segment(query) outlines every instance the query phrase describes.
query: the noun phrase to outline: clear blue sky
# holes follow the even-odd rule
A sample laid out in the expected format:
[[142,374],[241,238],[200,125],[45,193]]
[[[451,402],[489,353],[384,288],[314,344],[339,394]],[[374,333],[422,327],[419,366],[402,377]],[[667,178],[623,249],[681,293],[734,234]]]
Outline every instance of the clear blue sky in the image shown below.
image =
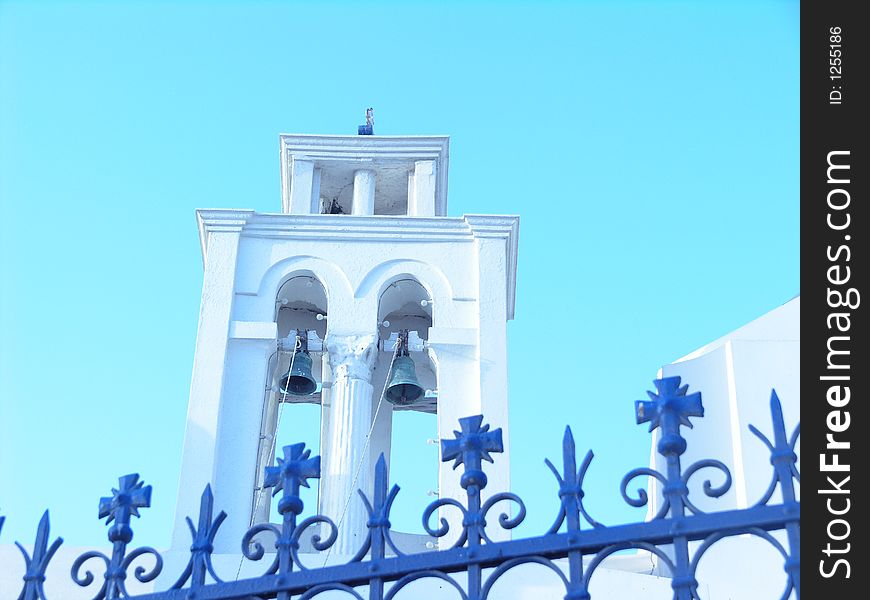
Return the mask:
[[[610,523],[643,516],[617,501],[620,476],[648,460],[649,436],[633,420],[633,401],[643,397],[659,367],[784,303],[799,292],[799,19],[797,2],[716,2],[458,3],[454,4],[235,2],[0,2],[0,513],[8,516],[0,542],[31,541],[40,512],[50,506],[54,528],[72,544],[104,543],[106,528],[96,520],[97,502],[123,474],[136,471],[155,488],[152,506],[135,525],[137,542],[167,545],[175,498],[203,271],[193,209],[230,206],[279,213],[278,133],[354,133],[366,106],[374,106],[378,134],[451,134],[449,214],[503,213],[521,215],[516,319],[509,326],[513,488],[529,505],[527,535],[547,529],[558,507],[555,484],[542,459],[559,460],[563,426],[572,424],[580,453],[595,448],[587,501],[595,517]],[[413,469],[436,452],[424,439],[435,435],[434,420],[406,418],[396,443],[408,449],[392,471],[403,487],[394,523],[414,532],[431,482]],[[284,421],[282,442],[318,443],[312,411]]]

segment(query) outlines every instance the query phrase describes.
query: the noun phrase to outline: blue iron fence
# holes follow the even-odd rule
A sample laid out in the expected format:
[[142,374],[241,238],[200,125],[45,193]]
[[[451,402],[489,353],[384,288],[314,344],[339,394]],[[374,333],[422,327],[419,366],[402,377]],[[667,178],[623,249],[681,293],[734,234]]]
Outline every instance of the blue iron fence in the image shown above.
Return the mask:
[[[449,549],[411,554],[401,553],[391,538],[390,510],[400,487],[389,484],[383,455],[377,463],[374,497],[359,493],[369,515],[367,535],[358,552],[347,564],[310,569],[303,565],[298,555],[303,532],[317,526],[327,536],[313,535],[314,550],[327,551],[337,538],[337,527],[328,517],[315,515],[296,522],[304,510],[299,488],[320,475],[320,457],[311,457],[303,443],[285,446],[276,466],[266,468],[265,485],[281,496],[278,505],[282,524],[257,523],[241,539],[243,556],[252,561],[262,560],[267,552],[256,537],[269,532],[275,539],[273,560],[261,577],[223,582],[212,566],[212,542],[227,513],[214,514],[214,500],[209,485],[204,489],[197,523],[187,519],[192,539],[188,564],[168,590],[137,596],[140,600],[182,600],[280,598],[306,600],[328,590],[345,592],[351,599],[392,600],[410,583],[428,577],[445,582],[463,600],[487,599],[494,584],[508,571],[522,564],[538,564],[553,570],[564,585],[566,600],[589,599],[590,579],[605,558],[621,550],[636,548],[655,554],[670,573],[673,598],[680,600],[700,599],[696,574],[700,559],[718,540],[747,533],[767,541],[783,556],[786,578],[783,600],[793,593],[800,598],[800,503],[796,500],[795,483],[800,481],[795,450],[800,426],[788,436],[776,392],[771,393],[772,440],[750,425],[751,431],[768,447],[773,473],[768,489],[754,506],[744,509],[704,513],[689,497],[688,480],[703,467],[717,469],[724,475],[723,485],[702,484],[705,496],[719,498],[731,488],[731,473],[721,461],[706,458],[684,468],[680,462],[687,445],[680,428],[691,425],[689,418],[704,416],[700,393],[687,393],[678,376],[654,381],[657,392],[648,392],[650,400],[636,402],[636,420],[661,430],[657,449],[666,462],[664,473],[645,467],[632,470],[621,480],[621,495],[630,506],[643,507],[650,501],[645,490],[638,488],[636,497],[629,496],[628,486],[636,477],[652,477],[661,483],[663,504],[650,521],[607,527],[591,518],[584,506],[583,481],[593,456],[590,450],[577,469],[575,444],[570,428],[565,430],[561,473],[549,460],[544,461],[558,480],[560,507],[554,523],[543,536],[510,541],[492,541],[486,533],[487,515],[498,501],[515,503],[516,515],[499,514],[499,526],[511,530],[524,520],[527,508],[515,493],[497,493],[482,503],[481,492],[488,484],[481,464],[503,450],[501,429],[490,430],[480,415],[462,419],[454,440],[441,440],[441,459],[463,467],[460,483],[468,496],[465,504],[447,497],[431,503],[423,512],[423,527],[436,539],[448,535],[449,522],[442,518],[438,527],[431,526],[430,517],[443,506],[458,509],[463,516],[459,538]],[[154,580],[163,570],[162,556],[151,547],[127,548],[133,537],[130,519],[150,503],[151,489],[134,474],[121,477],[111,496],[100,499],[99,516],[108,520],[111,556],[94,551],[84,553],[72,564],[71,577],[80,587],[98,586],[92,571],[83,568],[87,561],[103,561],[105,571],[94,600],[130,597],[124,584],[134,561],[150,554],[152,567],[135,567],[131,575],[143,584]],[[50,543],[48,510],[39,524],[32,556],[18,543],[27,567],[19,600],[47,600],[43,587],[46,568],[62,542],[60,537]],[[787,540],[785,546],[769,532],[784,529]],[[782,502],[770,503],[778,486]],[[565,570],[552,561],[567,558]]]

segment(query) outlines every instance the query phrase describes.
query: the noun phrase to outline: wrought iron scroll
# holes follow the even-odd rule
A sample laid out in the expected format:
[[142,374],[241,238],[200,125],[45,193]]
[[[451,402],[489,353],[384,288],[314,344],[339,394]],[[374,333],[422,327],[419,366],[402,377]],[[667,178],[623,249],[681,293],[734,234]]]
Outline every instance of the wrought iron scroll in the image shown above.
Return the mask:
[[[651,553],[670,577],[674,600],[700,600],[697,572],[701,559],[711,547],[724,538],[747,534],[768,542],[783,558],[786,576],[783,598],[800,597],[800,507],[796,488],[800,481],[796,449],[800,429],[787,433],[780,402],[774,391],[771,396],[772,435],[750,428],[769,451],[773,474],[769,487],[753,507],[738,510],[702,511],[689,493],[689,480],[702,469],[717,469],[721,482],[704,481],[700,491],[709,498],[718,499],[731,488],[731,474],[723,463],[710,457],[685,466],[681,462],[688,446],[682,430],[704,414],[700,392],[690,393],[677,376],[654,381],[656,391],[635,405],[636,422],[661,431],[656,449],[664,460],[661,472],[649,467],[634,469],[622,478],[619,489],[630,506],[644,507],[652,500],[642,487],[629,494],[629,487],[639,476],[655,479],[661,489],[660,505],[652,520],[616,526],[604,525],[590,515],[584,503],[584,480],[594,457],[590,450],[579,463],[572,429],[566,428],[562,443],[562,466],[544,461],[556,478],[560,505],[552,525],[541,537],[496,541],[487,529],[487,516],[497,503],[511,502],[516,514],[501,513],[491,526],[511,530],[524,520],[527,508],[519,497],[506,491],[485,496],[488,481],[482,465],[504,450],[501,430],[484,423],[483,415],[461,418],[453,439],[441,441],[441,459],[463,468],[459,479],[465,498],[438,498],[422,511],[423,530],[437,539],[450,533],[449,510],[461,517],[461,528],[453,532],[457,539],[450,547],[431,552],[403,553],[393,541],[390,513],[400,487],[390,484],[387,463],[382,455],[376,464],[373,494],[358,492],[368,515],[366,534],[358,551],[344,564],[313,568],[301,562],[300,540],[311,531],[311,545],[317,552],[329,549],[337,539],[337,527],[327,516],[313,515],[298,521],[305,511],[299,490],[320,475],[320,459],[302,444],[286,445],[276,465],[265,468],[265,484],[277,497],[281,524],[262,523],[253,526],[241,537],[243,556],[255,562],[267,556],[263,535],[274,537],[269,564],[259,577],[223,581],[212,564],[215,538],[227,515],[222,510],[215,516],[215,500],[210,485],[203,490],[197,522],[187,519],[191,537],[190,556],[181,573],[167,580],[168,589],[137,596],[140,600],[193,600],[247,598],[309,599],[330,590],[361,600],[390,600],[401,597],[409,585],[423,579],[436,579],[462,599],[481,600],[492,597],[501,577],[520,565],[533,564],[550,570],[564,587],[565,600],[590,600],[589,585],[597,569],[613,554],[630,547]],[[82,587],[96,586],[94,574],[84,564],[93,560],[104,563],[103,578],[94,600],[132,597],[125,586],[129,574],[142,583],[152,583],[163,570],[163,558],[151,547],[127,549],[133,537],[131,519],[151,501],[151,489],[134,474],[121,477],[118,488],[99,502],[99,517],[106,520],[112,555],[94,551],[84,553],[72,563],[71,580]],[[63,539],[50,540],[48,511],[40,521],[31,553],[18,543],[26,566],[19,600],[48,600],[43,585],[48,567]],[[145,555],[151,555],[151,568],[132,564]],[[786,533],[783,539],[770,534],[779,529]],[[437,514],[439,526],[433,526],[430,519]]]

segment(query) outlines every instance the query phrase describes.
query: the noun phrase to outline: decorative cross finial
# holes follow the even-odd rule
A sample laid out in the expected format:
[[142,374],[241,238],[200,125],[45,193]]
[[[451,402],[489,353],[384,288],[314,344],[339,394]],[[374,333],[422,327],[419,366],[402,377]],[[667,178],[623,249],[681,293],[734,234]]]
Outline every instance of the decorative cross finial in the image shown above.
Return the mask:
[[652,401],[636,401],[637,424],[650,421],[650,431],[660,426],[662,417],[666,412],[672,412],[678,417],[681,424],[691,428],[693,424],[689,421],[688,416],[703,417],[704,411],[701,402],[701,393],[697,392],[687,395],[688,385],[679,386],[682,379],[678,376],[654,380],[654,384],[658,392],[657,394],[650,391],[646,392]]
[[299,496],[300,486],[309,487],[308,478],[320,478],[320,455],[310,459],[311,449],[306,450],[304,442],[283,447],[284,458],[277,457],[277,466],[265,468],[264,488],[274,487],[273,496],[283,489],[284,493],[278,505],[278,512],[283,515],[288,512],[292,512],[297,515],[302,513],[303,505]]
[[[462,511],[462,530],[453,547],[460,547],[467,544],[469,557],[475,555],[483,542],[492,543],[486,532],[486,514],[497,503],[507,500],[518,503],[519,511],[513,519],[505,512],[497,519],[504,529],[514,529],[525,517],[526,512],[524,504],[517,495],[507,492],[493,494],[482,504],[482,490],[487,486],[487,478],[481,467],[482,460],[494,462],[490,452],[503,452],[502,429],[490,430],[490,424],[483,425],[483,415],[476,415],[459,419],[461,431],[454,431],[455,440],[441,440],[441,460],[445,462],[454,459],[454,469],[464,463],[465,469],[460,479],[460,485],[467,493],[467,504],[466,508],[451,498],[442,498],[430,504],[423,514],[424,529],[433,537],[441,537],[447,533],[449,525],[446,519],[441,518],[441,527],[434,531],[428,524],[429,518],[435,510],[448,505],[457,506]],[[479,590],[482,582],[482,565],[468,565],[468,590]],[[487,589],[483,590],[482,598],[487,596]]]
[[459,419],[461,431],[454,431],[455,440],[441,440],[442,463],[455,458],[453,469],[465,463],[466,469],[460,480],[461,486],[467,490],[473,485],[480,489],[486,487],[487,479],[481,468],[481,460],[494,462],[489,452],[503,452],[502,430],[500,428],[490,431],[490,424],[482,425],[483,415],[478,415]]
[[680,455],[685,451],[686,441],[680,434],[680,426],[693,427],[688,417],[703,417],[704,413],[700,391],[687,395],[688,385],[679,386],[682,379],[678,376],[653,380],[658,393],[646,392],[652,401],[637,401],[635,405],[637,424],[650,423],[649,432],[659,427],[662,431],[662,436],[658,444],[658,450],[663,455],[673,454]]
[[112,488],[112,497],[104,497],[99,500],[99,518],[107,518],[106,525],[115,520],[115,525],[109,529],[109,540],[113,542],[118,541],[129,543],[133,535],[129,524],[132,516],[140,517],[138,508],[149,507],[150,503],[152,486],[144,486],[144,482],[139,480],[139,474],[129,474],[119,478],[119,489]]
[[93,558],[100,558],[105,562],[106,568],[102,585],[95,599],[112,599],[130,596],[125,587],[128,567],[134,560],[144,555],[151,555],[155,561],[150,571],[140,566],[133,571],[133,575],[138,582],[145,583],[153,580],[162,572],[163,560],[159,553],[151,547],[140,547],[127,554],[127,544],[134,538],[130,522],[132,516],[140,517],[138,509],[150,506],[152,486],[144,486],[137,473],[119,477],[119,488],[112,488],[112,496],[100,498],[98,518],[107,518],[106,524],[115,522],[109,529],[108,538],[113,544],[111,558],[97,551],[88,551],[78,557],[73,563],[71,570],[72,579],[79,586],[88,587],[95,579],[89,570],[82,576],[80,571],[83,564]]

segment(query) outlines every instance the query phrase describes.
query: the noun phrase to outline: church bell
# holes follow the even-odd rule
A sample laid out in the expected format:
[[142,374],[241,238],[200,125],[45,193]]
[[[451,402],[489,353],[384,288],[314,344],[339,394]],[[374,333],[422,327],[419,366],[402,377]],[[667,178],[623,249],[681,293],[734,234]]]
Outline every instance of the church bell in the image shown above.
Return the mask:
[[307,348],[307,332],[301,330],[297,335],[296,347],[289,370],[279,381],[280,391],[284,394],[289,394],[299,396],[307,396],[316,392],[317,384],[311,373],[312,360]]
[[403,330],[399,335],[399,342],[385,393],[385,398],[393,404],[402,406],[412,404],[424,394],[424,390],[419,384],[416,374],[415,364],[409,355],[407,340],[408,330]]

